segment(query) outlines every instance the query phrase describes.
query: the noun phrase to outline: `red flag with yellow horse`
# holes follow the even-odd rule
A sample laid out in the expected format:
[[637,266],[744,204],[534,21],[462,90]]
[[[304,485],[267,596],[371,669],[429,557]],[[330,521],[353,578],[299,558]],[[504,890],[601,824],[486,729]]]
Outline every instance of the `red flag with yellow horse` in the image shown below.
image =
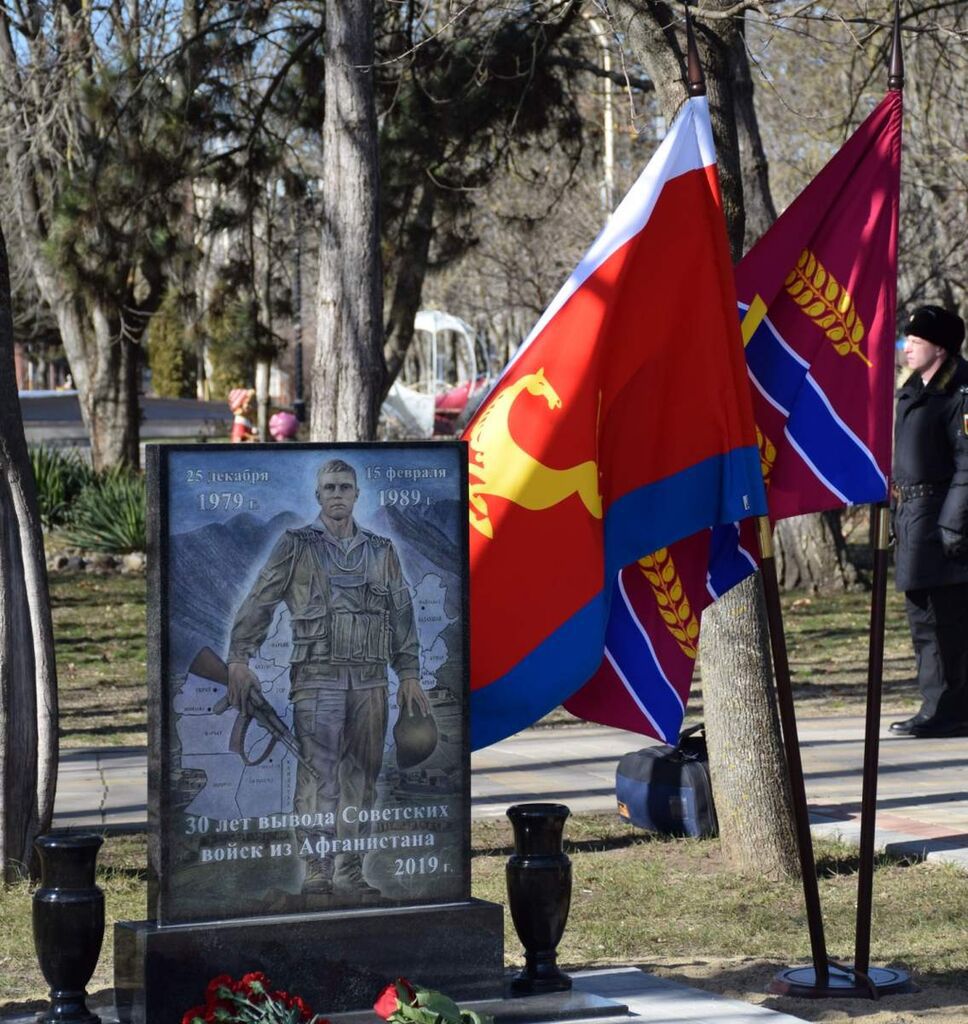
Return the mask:
[[700,529],[765,512],[765,505],[706,98],[689,99],[653,159],[522,346],[463,435],[469,446],[470,507],[472,744],[476,749],[528,726],[580,688],[601,663],[614,583],[624,566]]

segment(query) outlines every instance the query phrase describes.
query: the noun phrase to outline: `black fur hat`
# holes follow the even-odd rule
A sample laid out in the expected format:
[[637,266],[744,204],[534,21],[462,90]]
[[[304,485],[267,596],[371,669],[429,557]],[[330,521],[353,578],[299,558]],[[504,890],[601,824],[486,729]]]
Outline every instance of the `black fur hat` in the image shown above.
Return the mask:
[[921,338],[946,349],[949,353],[959,354],[965,335],[965,326],[963,320],[957,315],[940,307],[926,304],[915,309],[906,323],[904,330],[905,334]]

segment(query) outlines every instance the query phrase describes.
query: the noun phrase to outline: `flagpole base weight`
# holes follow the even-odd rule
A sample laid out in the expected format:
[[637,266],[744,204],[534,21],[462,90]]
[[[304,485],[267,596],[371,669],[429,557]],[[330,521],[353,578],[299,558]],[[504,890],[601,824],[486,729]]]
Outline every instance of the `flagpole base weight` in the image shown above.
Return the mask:
[[867,975],[857,975],[852,968],[830,965],[826,984],[818,984],[815,968],[811,966],[787,968],[777,974],[767,990],[771,993],[799,998],[866,998],[877,999],[883,996],[918,991],[908,973],[892,968],[871,967]]

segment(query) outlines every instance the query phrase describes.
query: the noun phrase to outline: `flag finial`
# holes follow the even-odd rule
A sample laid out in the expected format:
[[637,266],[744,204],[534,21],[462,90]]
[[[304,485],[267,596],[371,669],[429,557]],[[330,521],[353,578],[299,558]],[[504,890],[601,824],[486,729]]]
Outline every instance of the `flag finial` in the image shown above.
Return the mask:
[[901,42],[900,15],[900,0],[895,0],[891,51],[890,56],[888,86],[889,90],[903,91],[904,79],[904,66]]
[[688,0],[685,1],[685,19],[687,43],[687,80],[688,92],[690,96],[706,96],[706,85],[693,29]]

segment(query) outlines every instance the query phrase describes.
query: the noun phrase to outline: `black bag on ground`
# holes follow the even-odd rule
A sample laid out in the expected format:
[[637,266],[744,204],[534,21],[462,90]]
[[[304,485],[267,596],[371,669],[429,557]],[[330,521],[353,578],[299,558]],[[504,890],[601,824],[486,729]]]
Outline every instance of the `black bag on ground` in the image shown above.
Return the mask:
[[718,835],[718,830],[709,774],[707,749],[702,724],[683,731],[676,746],[661,744],[623,755],[616,768],[616,794],[619,815],[630,824],[657,833],[676,836],[707,837]]

